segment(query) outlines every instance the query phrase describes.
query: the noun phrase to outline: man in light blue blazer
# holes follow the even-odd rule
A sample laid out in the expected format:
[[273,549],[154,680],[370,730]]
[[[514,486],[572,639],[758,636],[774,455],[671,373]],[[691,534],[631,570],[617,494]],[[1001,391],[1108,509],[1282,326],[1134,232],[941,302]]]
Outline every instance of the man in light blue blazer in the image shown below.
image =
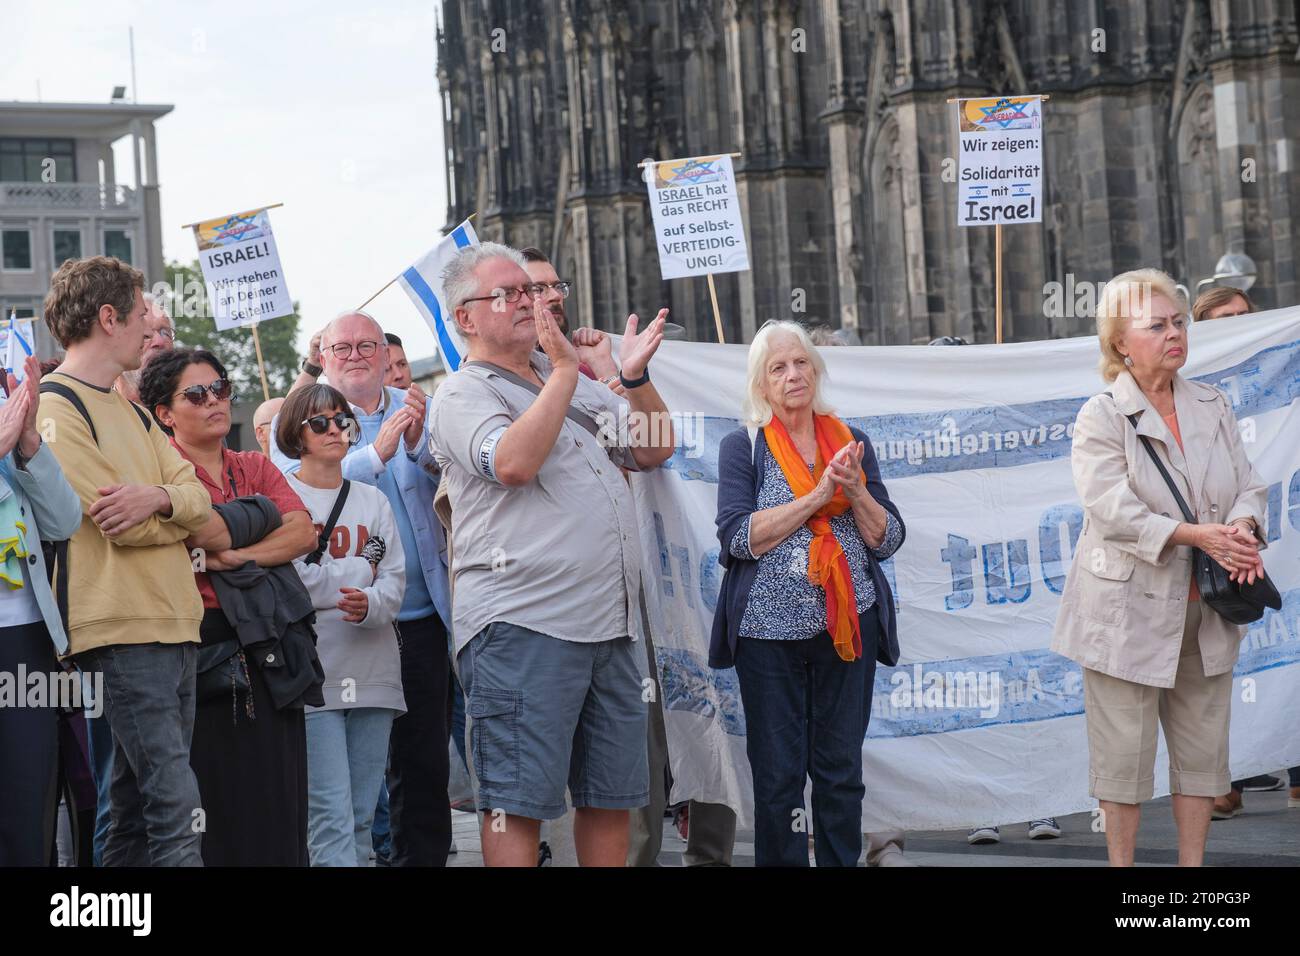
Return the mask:
[[[360,427],[360,439],[342,463],[344,478],[378,486],[392,505],[406,557],[406,591],[398,620],[401,637],[402,682],[408,710],[394,722],[390,745],[388,783],[393,847],[391,861],[394,866],[444,866],[451,841],[451,821],[447,790],[449,767],[447,713],[450,668],[447,644],[451,618],[445,535],[432,509],[438,482],[427,445],[425,422],[429,401],[416,385],[405,391],[383,385],[389,359],[383,330],[371,316],[357,312],[340,315],[320,333],[321,365],[331,385],[344,395]],[[293,473],[301,463],[284,455],[274,440],[279,416],[271,427],[271,458],[284,474]]]
[[27,360],[26,379],[20,386],[9,374],[9,394],[0,412],[0,541],[14,541],[17,530],[22,532],[15,547],[6,546],[0,564],[0,672],[27,677],[13,685],[17,694],[28,695],[33,676],[50,691],[38,706],[0,706],[0,859],[0,866],[47,866],[57,812],[58,706],[78,702],[61,698],[69,688],[57,659],[68,651],[68,641],[55,597],[50,588],[40,542],[67,539],[79,529],[82,518],[80,499],[65,477],[56,458],[42,440],[37,421],[40,368],[34,357]]

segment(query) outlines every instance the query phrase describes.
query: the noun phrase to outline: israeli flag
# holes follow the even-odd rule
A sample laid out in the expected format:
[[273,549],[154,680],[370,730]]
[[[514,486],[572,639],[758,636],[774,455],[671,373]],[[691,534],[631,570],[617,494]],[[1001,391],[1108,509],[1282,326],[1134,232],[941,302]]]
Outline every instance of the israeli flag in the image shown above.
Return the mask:
[[453,256],[462,249],[479,242],[470,222],[466,220],[454,229],[419,260],[403,272],[398,279],[433,332],[445,365],[450,372],[457,370],[468,350],[467,345],[456,326],[452,312],[443,293],[441,277],[443,270]]
[[20,323],[27,327],[25,335],[14,310],[11,314],[8,326],[4,362],[5,370],[13,374],[19,383],[25,380],[24,364],[26,357],[33,354],[33,348],[28,339],[31,335],[31,321]]

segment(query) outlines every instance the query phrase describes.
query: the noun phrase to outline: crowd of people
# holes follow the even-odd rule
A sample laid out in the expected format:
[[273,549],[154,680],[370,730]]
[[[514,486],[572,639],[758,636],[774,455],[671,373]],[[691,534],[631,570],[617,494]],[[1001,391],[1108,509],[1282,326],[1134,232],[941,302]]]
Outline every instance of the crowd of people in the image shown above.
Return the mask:
[[[537,866],[555,832],[568,826],[580,865],[654,865],[661,847],[668,783],[666,738],[629,475],[661,466],[675,449],[670,415],[650,376],[668,315],[629,319],[617,353],[605,332],[567,326],[568,286],[541,251],[487,243],[461,250],[443,274],[444,293],[469,355],[432,397],[413,384],[402,343],[364,312],[343,313],[314,335],[297,381],[253,416],[258,452],[227,448],[235,389],[219,355],[178,345],[167,312],[144,294],[144,275],[112,257],[69,260],[53,276],[43,318],[65,354],[56,367],[29,359],[0,410],[0,671],[79,675],[95,695],[82,715],[49,708],[0,708],[0,866],[50,864],[60,794],[72,810],[76,862],[103,865],[443,866],[453,851],[449,781],[453,758],[469,773],[486,864]],[[1141,269],[1108,282],[1097,312],[1104,389],[1079,411],[1071,462],[1085,518],[1056,623],[1053,649],[1082,666],[1092,795],[1101,802],[1111,863],[1132,865],[1141,804],[1153,797],[1157,722],[1165,729],[1181,863],[1200,864],[1211,818],[1235,815],[1252,781],[1231,781],[1227,751],[1232,669],[1244,629],[1201,603],[1191,562],[1204,553],[1243,588],[1262,580],[1266,488],[1246,457],[1229,400],[1218,390],[1183,378],[1190,308],[1168,275]],[[896,665],[901,653],[894,594],[881,565],[906,544],[906,520],[885,487],[869,435],[843,422],[829,402],[820,343],[799,323],[767,323],[749,346],[743,425],[720,443],[717,528],[723,571],[708,664],[735,669],[745,712],[757,865],[790,866],[819,866],[855,866],[862,854],[863,748],[877,664]],[[686,828],[688,865],[730,865],[737,818],[728,807],[696,802],[676,809]],[[1244,292],[1214,289],[1194,306],[1197,320],[1254,310]],[[866,835],[870,862],[903,862],[903,833]],[[792,826],[811,780],[811,826]],[[659,426],[603,430],[609,415]],[[1292,804],[1300,807],[1300,770],[1292,770]],[[1044,836],[1061,832],[1050,818],[1033,822]],[[1195,513],[1180,521],[1180,494]]]

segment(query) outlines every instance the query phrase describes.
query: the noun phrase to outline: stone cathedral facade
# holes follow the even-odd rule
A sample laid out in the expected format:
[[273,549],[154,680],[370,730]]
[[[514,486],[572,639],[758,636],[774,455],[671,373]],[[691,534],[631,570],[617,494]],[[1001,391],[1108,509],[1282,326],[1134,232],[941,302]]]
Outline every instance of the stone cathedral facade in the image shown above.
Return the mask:
[[[1300,201],[1300,56],[1296,0],[442,0],[438,41],[438,79],[443,95],[450,226],[474,212],[479,236],[544,249],[574,286],[570,321],[620,331],[629,311],[649,317],[664,304],[697,342],[715,340],[705,279],[661,280],[641,161],[733,151],[750,252],[751,271],[716,276],[727,341],[745,341],[768,318],[788,318],[846,328],[863,344],[916,344],[944,334],[992,342],[994,321],[994,228],[956,226],[956,184],[945,161],[958,155],[954,96],[1044,93],[1044,221],[1004,228],[1004,327],[1008,341],[1092,333],[1092,318],[1072,307],[1071,287],[1144,265],[1163,268],[1192,290],[1226,251],[1246,252],[1258,265],[1254,296],[1264,308],[1300,303],[1296,266]],[[1054,308],[1045,285],[1064,284]]]

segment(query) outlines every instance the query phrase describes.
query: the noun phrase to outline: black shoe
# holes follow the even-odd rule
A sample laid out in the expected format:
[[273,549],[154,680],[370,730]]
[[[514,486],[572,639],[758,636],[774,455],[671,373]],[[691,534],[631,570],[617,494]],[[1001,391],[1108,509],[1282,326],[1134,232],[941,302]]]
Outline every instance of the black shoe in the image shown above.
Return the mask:
[[1242,785],[1240,789],[1246,792],[1264,792],[1282,789],[1284,785],[1283,780],[1279,777],[1267,774],[1262,774],[1238,782]]
[[538,861],[537,866],[540,867],[550,865],[552,860],[552,853],[547,842],[543,841],[539,843]]

